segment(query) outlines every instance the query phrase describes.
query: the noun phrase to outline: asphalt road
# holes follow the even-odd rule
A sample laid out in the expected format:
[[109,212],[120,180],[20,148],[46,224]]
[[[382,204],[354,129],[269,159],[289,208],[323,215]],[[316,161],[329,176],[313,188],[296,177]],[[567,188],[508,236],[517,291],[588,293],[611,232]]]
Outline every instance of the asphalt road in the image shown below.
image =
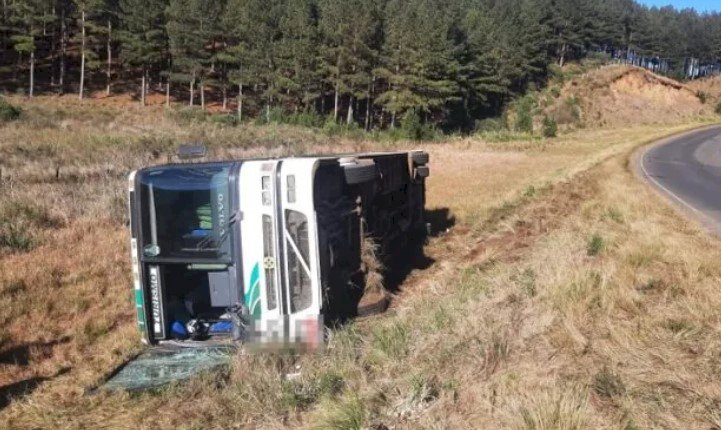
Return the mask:
[[695,218],[714,233],[721,235],[721,126],[713,126],[667,139],[649,147],[640,153],[637,162],[639,173],[683,211]]

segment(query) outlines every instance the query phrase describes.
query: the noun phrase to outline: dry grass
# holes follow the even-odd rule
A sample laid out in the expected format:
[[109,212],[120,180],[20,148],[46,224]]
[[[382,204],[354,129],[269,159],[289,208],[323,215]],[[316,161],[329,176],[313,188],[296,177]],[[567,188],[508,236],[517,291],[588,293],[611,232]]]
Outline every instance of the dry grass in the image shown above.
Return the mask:
[[[721,388],[712,376],[721,367],[717,318],[720,246],[678,216],[626,170],[626,157],[633,147],[691,125],[640,127],[618,130],[584,130],[546,141],[492,143],[467,138],[429,145],[433,160],[428,200],[431,208],[449,208],[458,218],[457,228],[430,243],[425,252],[436,261],[429,269],[414,272],[406,281],[390,312],[334,331],[326,353],[304,356],[239,356],[228,370],[155,393],[84,395],[83,391],[137,348],[123,220],[122,187],[126,170],[146,163],[163,162],[171,146],[196,135],[206,137],[218,157],[359,149],[378,146],[374,142],[336,141],[310,132],[285,127],[231,128],[202,124],[180,127],[158,111],[151,115],[93,108],[81,114],[98,116],[98,122],[79,120],[68,107],[67,126],[38,127],[32,109],[44,112],[60,109],[52,99],[26,107],[31,117],[0,129],[0,149],[5,173],[0,203],[33,202],[52,224],[32,216],[35,242],[28,250],[4,251],[0,261],[0,348],[3,359],[8,351],[27,351],[27,360],[0,361],[0,387],[37,377],[46,382],[0,412],[1,428],[278,428],[288,426],[319,428],[362,428],[375,427],[571,429],[592,428],[713,428],[720,423]],[[60,179],[54,177],[57,164],[62,164]],[[253,148],[253,138],[268,144]]]
[[717,101],[721,101],[721,76],[716,76],[712,77],[704,78],[696,80],[689,83],[689,87],[698,92],[703,92],[707,94],[713,100]]

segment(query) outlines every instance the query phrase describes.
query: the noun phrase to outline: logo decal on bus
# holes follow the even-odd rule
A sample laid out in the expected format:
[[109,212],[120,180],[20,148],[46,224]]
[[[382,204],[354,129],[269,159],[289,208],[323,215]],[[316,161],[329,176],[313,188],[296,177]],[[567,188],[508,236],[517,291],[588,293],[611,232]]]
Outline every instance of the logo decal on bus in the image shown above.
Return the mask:
[[159,268],[156,266],[151,266],[149,270],[150,296],[151,300],[151,308],[153,323],[153,328],[154,334],[158,337],[163,338],[165,334],[165,330],[163,318],[161,291],[161,282]]
[[256,263],[252,269],[249,284],[248,282],[249,288],[245,295],[245,303],[248,308],[249,312],[255,320],[259,320],[261,316],[260,293],[260,268],[259,263]]

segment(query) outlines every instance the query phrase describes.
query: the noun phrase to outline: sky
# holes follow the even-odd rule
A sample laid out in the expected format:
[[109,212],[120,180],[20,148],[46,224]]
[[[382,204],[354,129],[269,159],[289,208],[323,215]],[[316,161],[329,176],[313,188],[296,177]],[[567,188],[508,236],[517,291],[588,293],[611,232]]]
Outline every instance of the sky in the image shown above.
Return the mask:
[[638,0],[643,4],[651,6],[665,6],[670,4],[674,6],[678,9],[692,7],[701,12],[707,11],[711,12],[716,11],[721,11],[721,1],[717,0]]

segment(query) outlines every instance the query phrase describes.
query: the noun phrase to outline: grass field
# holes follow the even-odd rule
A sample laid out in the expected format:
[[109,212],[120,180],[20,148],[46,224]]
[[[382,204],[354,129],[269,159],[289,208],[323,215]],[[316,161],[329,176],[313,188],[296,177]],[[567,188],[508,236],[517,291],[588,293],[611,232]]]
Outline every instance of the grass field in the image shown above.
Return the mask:
[[[284,126],[239,126],[189,122],[156,108],[142,111],[121,106],[42,99],[30,104],[13,99],[25,109],[23,119],[0,126],[0,391],[20,395],[0,410],[1,428],[275,428],[289,425],[316,428],[489,428],[552,429],[721,428],[721,386],[713,377],[721,365],[721,348],[717,338],[721,246],[680,217],[630,173],[626,160],[633,149],[652,140],[699,125],[702,120],[614,129],[582,129],[548,140],[489,141],[479,137],[460,137],[427,143],[366,141]],[[238,356],[230,369],[152,394],[87,394],[83,392],[139,348],[131,294],[123,186],[126,172],[137,167],[167,161],[178,143],[198,140],[206,142],[215,158],[421,146],[431,153],[431,176],[428,187],[428,206],[455,217],[455,227],[431,241],[425,251],[433,264],[410,273],[387,314],[358,321],[334,333],[326,353],[306,356]],[[300,371],[298,379],[284,376]]]

